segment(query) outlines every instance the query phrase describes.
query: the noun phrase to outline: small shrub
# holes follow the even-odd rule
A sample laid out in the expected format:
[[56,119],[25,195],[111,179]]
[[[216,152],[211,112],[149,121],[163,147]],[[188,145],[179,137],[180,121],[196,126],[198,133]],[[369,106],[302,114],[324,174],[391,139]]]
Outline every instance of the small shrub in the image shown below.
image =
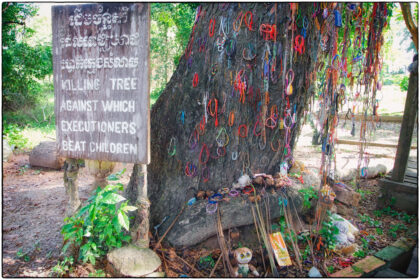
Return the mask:
[[22,128],[21,128],[14,124],[5,124],[3,121],[3,137],[5,137],[12,149],[12,150],[17,149],[24,149],[28,143],[28,139],[22,135]]
[[130,236],[125,233],[124,228],[128,233],[129,227],[129,219],[126,212],[137,210],[136,207],[127,205],[126,199],[117,193],[124,188],[121,183],[116,185],[109,185],[102,189],[98,188],[95,192],[93,196],[89,198],[88,204],[81,209],[78,213],[71,217],[66,218],[61,232],[64,237],[65,244],[63,248],[64,253],[70,245],[80,247],[79,254],[79,259],[85,263],[89,262],[94,265],[98,258],[105,255],[111,248],[118,248],[122,246],[123,242],[130,242]]
[[67,274],[71,272],[72,272],[72,266],[74,262],[73,257],[65,257],[63,261],[60,262],[60,261],[53,267],[51,271],[53,275],[54,276],[58,277],[62,277]]
[[333,250],[335,249],[337,240],[336,236],[339,232],[339,228],[334,225],[333,224],[333,220],[332,220],[330,211],[327,211],[327,215],[326,220],[321,224],[323,225],[320,231],[320,234],[325,242],[324,244],[328,249]]
[[409,80],[409,76],[404,76],[400,81],[399,85],[402,92],[407,92],[408,88]]
[[318,199],[318,197],[317,193],[312,186],[308,188],[305,188],[298,191],[303,194],[303,206],[308,209],[311,207],[311,200],[314,198]]

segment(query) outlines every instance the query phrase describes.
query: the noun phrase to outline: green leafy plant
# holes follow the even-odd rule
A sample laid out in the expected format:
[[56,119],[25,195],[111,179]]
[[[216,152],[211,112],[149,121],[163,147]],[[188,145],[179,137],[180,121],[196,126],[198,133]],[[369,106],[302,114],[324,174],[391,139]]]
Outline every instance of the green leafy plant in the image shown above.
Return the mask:
[[392,226],[391,227],[388,232],[390,236],[394,237],[392,238],[397,238],[397,233],[400,231],[404,231],[408,229],[404,224],[400,223],[399,223],[397,224],[396,224]]
[[25,148],[28,142],[28,139],[22,135],[22,128],[19,127],[15,124],[5,124],[3,121],[3,137],[5,137],[9,144],[12,149],[12,150],[17,149],[21,149]]
[[353,271],[360,273],[364,273],[363,269],[362,269],[358,267],[353,265],[352,267]]
[[324,245],[329,249],[334,250],[336,246],[336,240],[337,242],[336,236],[339,232],[339,228],[334,225],[333,226],[333,221],[331,217],[331,212],[327,210],[327,216],[325,220],[322,224],[323,225],[320,231],[320,235],[322,236],[324,241]]
[[302,252],[304,253],[301,253],[302,257],[302,260],[306,260],[311,253],[310,248],[310,246],[308,245],[304,248],[306,249]]
[[116,181],[120,180],[123,174],[125,173],[126,169],[127,168],[125,168],[120,171],[114,174],[109,175],[107,178],[108,181]]
[[393,206],[394,206],[396,202],[396,198],[395,197],[391,197],[390,201],[390,205]]
[[380,217],[382,217],[383,211],[379,210],[375,210],[374,213],[375,216],[379,218]]
[[201,267],[208,267],[213,268],[215,265],[215,263],[213,259],[212,254],[209,255],[204,257],[202,257],[200,258],[199,263]]
[[382,235],[383,233],[383,229],[381,228],[376,228],[376,231],[378,235]]
[[19,249],[16,254],[17,258],[22,259],[26,262],[29,262],[30,260],[29,252],[23,252],[23,250],[21,249]]
[[416,220],[416,216],[412,215],[408,215],[408,214],[404,212],[404,214],[403,212],[400,216],[400,220],[402,220],[407,223],[411,224]]
[[62,277],[67,274],[72,272],[72,266],[74,262],[74,261],[73,257],[69,256],[71,257],[65,257],[63,261],[58,261],[58,263],[53,267],[51,271],[53,275],[53,276]]
[[102,270],[95,270],[94,272],[90,272],[88,276],[89,277],[98,277],[102,278],[106,277],[106,275],[104,271]]
[[358,192],[361,196],[361,200],[364,200],[366,197],[366,195],[371,195],[372,193],[372,192],[367,190],[357,189],[356,192]]
[[314,188],[312,186],[308,188],[305,188],[298,191],[303,194],[303,206],[308,209],[311,207],[311,201],[313,198],[318,199],[318,195]]
[[402,92],[407,92],[408,88],[409,80],[409,76],[404,76],[400,81],[399,85]]
[[362,246],[364,249],[368,250],[369,246],[369,242],[364,238],[361,238]]
[[362,258],[366,256],[366,255],[365,251],[361,250],[356,251],[353,255],[353,256]]
[[25,165],[23,166],[22,166],[18,169],[20,177],[22,174],[23,176],[26,171],[27,171],[28,167],[29,166]]
[[107,185],[102,191],[99,187],[95,192],[93,196],[88,199],[88,204],[73,216],[65,219],[65,223],[61,232],[64,238],[65,244],[62,249],[64,253],[70,245],[80,247],[79,254],[79,259],[84,262],[89,262],[95,265],[96,259],[106,254],[112,248],[120,248],[124,242],[130,241],[130,236],[125,233],[129,231],[129,219],[126,212],[137,210],[136,207],[127,205],[126,199],[116,192],[123,190],[123,184]]
[[333,273],[335,268],[333,267],[335,266],[328,266],[327,269],[328,273],[331,273],[329,274]]

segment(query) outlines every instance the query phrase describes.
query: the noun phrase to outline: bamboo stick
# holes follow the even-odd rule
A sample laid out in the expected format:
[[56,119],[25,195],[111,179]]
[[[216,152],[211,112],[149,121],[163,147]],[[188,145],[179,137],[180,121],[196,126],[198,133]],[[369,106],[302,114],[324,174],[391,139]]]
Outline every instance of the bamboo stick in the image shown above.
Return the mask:
[[165,232],[161,237],[155,246],[154,251],[156,251],[156,249],[160,247],[160,244],[163,240],[167,234],[173,226],[184,210],[185,209],[185,205],[184,205],[180,212],[176,217],[168,228]]

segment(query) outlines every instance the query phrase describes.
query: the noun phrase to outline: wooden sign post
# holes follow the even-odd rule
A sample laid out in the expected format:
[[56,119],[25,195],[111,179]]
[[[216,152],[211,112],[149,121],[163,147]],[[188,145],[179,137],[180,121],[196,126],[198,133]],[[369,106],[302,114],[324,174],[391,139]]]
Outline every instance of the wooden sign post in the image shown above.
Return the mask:
[[69,158],[78,158],[119,162],[143,163],[147,165],[150,161],[149,138],[150,123],[149,118],[149,22],[150,14],[148,4],[136,3],[105,3],[101,4],[92,4],[61,6],[52,6],[53,36],[53,52],[56,130],[59,154]]
[[[141,222],[132,228],[133,242],[147,248],[149,226],[149,203],[147,197],[147,183],[146,166],[150,161],[150,125],[149,76],[150,68],[149,55],[150,5],[146,3],[97,3],[93,4],[52,6],[53,53],[56,129],[58,153],[66,158],[64,181],[69,199],[67,215],[74,214],[80,204],[77,188],[77,159],[86,159],[117,162],[135,163],[133,173],[143,169],[144,182],[132,182],[128,188],[134,188],[139,195],[131,202],[137,206]],[[140,169],[139,163],[144,164]]]

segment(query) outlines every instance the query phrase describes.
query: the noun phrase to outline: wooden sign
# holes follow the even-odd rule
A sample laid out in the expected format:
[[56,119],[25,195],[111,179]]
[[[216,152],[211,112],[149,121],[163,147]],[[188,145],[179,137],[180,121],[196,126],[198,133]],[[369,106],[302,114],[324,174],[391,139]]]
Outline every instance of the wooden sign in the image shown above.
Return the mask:
[[150,163],[149,78],[149,55],[150,5],[146,3],[103,3],[101,4],[92,4],[57,6],[52,6],[53,56],[55,99],[56,133],[59,153],[66,157],[123,162]]

